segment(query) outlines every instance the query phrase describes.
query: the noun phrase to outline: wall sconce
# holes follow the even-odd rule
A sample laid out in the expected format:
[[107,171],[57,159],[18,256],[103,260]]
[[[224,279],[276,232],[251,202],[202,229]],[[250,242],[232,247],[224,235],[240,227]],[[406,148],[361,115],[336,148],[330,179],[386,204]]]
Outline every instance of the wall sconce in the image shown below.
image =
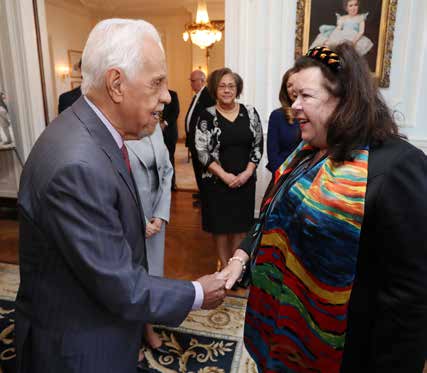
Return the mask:
[[60,64],[58,66],[57,64],[55,68],[57,75],[62,79],[60,80],[64,80],[69,77],[70,71],[70,69],[68,65]]

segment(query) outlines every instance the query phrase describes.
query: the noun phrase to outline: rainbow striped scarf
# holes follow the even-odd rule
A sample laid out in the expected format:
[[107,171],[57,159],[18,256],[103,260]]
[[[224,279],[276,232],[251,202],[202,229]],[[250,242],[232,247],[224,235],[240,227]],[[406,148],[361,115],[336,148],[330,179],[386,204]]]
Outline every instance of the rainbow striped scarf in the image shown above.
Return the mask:
[[[268,211],[263,228],[263,233],[252,273],[252,281],[246,314],[245,333],[245,345],[257,364],[260,372],[339,372],[344,346],[348,304],[355,276],[361,226],[363,219],[368,167],[368,148],[354,152],[354,159],[338,165],[327,157],[314,166],[300,173],[295,182],[290,187],[285,181],[301,161],[316,150],[302,142],[276,173],[262,206],[262,212]],[[269,204],[280,192],[285,193],[274,201],[274,207],[268,210]]]

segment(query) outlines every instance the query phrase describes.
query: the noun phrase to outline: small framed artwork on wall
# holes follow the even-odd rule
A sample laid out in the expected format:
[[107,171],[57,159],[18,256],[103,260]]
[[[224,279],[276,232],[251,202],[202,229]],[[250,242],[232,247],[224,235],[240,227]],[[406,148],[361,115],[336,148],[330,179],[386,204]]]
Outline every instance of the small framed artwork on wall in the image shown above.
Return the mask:
[[68,55],[70,71],[70,77],[73,78],[81,78],[81,63],[82,51],[72,50],[68,50]]

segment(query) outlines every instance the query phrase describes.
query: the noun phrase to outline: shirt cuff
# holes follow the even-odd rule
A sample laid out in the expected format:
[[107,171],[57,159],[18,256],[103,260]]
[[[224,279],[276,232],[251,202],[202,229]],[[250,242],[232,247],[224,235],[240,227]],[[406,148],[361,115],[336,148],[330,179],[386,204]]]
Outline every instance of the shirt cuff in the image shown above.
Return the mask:
[[197,281],[193,281],[192,283],[195,289],[195,298],[193,303],[192,310],[195,310],[200,309],[203,303],[204,297],[203,289],[201,284]]

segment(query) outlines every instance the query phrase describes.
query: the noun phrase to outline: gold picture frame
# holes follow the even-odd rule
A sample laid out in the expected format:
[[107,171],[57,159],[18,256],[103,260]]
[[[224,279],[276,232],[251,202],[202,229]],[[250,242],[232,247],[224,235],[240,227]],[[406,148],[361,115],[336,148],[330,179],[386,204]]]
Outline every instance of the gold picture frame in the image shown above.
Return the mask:
[[68,50],[68,56],[70,72],[70,77],[73,78],[81,78],[81,70],[79,66],[79,63],[81,59],[82,55],[82,51],[72,50]]
[[[360,13],[367,12],[367,17],[365,22],[366,26],[364,36],[372,41],[372,46],[366,55],[367,60],[375,77],[378,81],[380,87],[385,88],[390,87],[390,72],[397,6],[398,0],[367,0],[363,1],[359,1]],[[309,46],[315,43],[317,33],[321,33],[320,26],[336,25],[336,21],[335,17],[344,12],[341,0],[297,0],[296,28],[295,43],[295,57],[296,59],[307,52]],[[316,13],[316,17],[311,16]]]

